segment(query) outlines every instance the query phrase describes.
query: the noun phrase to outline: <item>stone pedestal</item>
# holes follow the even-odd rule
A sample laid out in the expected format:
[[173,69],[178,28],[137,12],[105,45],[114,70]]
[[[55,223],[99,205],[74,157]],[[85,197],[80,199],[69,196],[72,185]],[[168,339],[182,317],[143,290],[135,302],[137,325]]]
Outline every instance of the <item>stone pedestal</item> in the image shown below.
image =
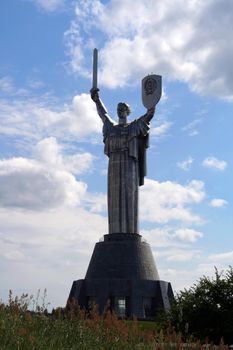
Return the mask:
[[168,310],[173,296],[172,288],[170,282],[161,281],[158,274],[149,244],[143,241],[140,235],[136,234],[109,234],[104,236],[104,241],[96,243],[88,269],[85,278],[86,279],[74,281],[70,292],[69,299],[76,299],[82,308],[89,309],[93,303],[98,304],[100,314],[107,308],[114,310],[119,317],[131,317],[135,316],[139,319],[152,319],[156,317],[158,310],[163,309]]

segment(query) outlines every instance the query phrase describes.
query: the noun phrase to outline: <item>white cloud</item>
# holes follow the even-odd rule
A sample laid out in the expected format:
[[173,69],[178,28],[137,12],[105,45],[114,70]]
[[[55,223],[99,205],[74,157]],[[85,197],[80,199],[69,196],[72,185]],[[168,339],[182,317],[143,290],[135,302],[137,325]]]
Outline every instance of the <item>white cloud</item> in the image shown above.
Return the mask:
[[199,118],[195,119],[191,122],[184,126],[183,126],[181,130],[187,132],[188,132],[189,137],[190,136],[195,136],[199,134],[199,132],[198,128],[203,121],[203,118]]
[[22,252],[18,250],[10,250],[8,251],[4,251],[1,253],[0,251],[0,255],[1,255],[7,260],[18,261],[22,261],[24,258],[24,256]]
[[90,170],[91,167],[93,163],[94,157],[93,155],[87,152],[85,152],[81,153],[72,155],[66,156],[65,163],[64,161],[66,169],[73,173],[74,174],[80,174]]
[[56,138],[52,137],[48,137],[38,142],[34,148],[33,153],[36,159],[37,159],[43,163],[61,170],[66,170],[74,174],[80,174],[91,169],[94,158],[93,155],[87,152],[78,153],[70,155],[65,155],[65,158],[62,154],[63,147],[58,144]]
[[11,77],[5,76],[7,77],[0,78],[0,90],[1,90],[6,93],[11,93],[14,89],[13,81],[12,81]]
[[41,96],[38,98],[25,98],[6,100],[0,100],[0,120],[1,118],[0,134],[24,136],[30,139],[37,140],[48,136],[53,136],[71,141],[74,139],[80,141],[88,140],[90,143],[97,133],[101,133],[102,129],[102,123],[96,111],[95,105],[88,94],[83,94],[74,96],[71,105],[61,105],[51,96]]
[[153,135],[158,136],[164,136],[167,132],[168,131],[172,124],[171,122],[166,122],[168,121],[164,122],[160,125],[156,127],[151,128],[150,134],[153,136]]
[[107,209],[107,195],[102,193],[88,193],[85,198],[86,204],[87,202],[87,207],[89,207],[90,211],[93,212],[99,213],[104,212],[106,213]]
[[221,171],[224,171],[227,166],[227,162],[223,160],[220,160],[214,157],[210,156],[210,157],[205,158],[202,163],[203,166],[207,168],[213,169]]
[[53,137],[48,137],[38,142],[34,147],[33,152],[36,159],[41,162],[53,167],[60,168],[60,170],[63,166],[63,160],[61,152],[62,147],[58,144],[56,139]]
[[45,209],[51,207],[56,207],[64,204],[71,205],[78,205],[85,194],[87,187],[85,183],[76,180],[72,174],[64,170],[48,169],[45,165],[33,160],[22,158],[12,158],[12,159],[0,161],[0,204],[4,207],[18,207],[36,209]]
[[174,234],[174,236],[183,241],[194,242],[199,238],[200,238],[204,235],[200,232],[189,228],[180,228],[182,229],[177,229]]
[[200,217],[192,213],[191,209],[187,206],[189,205],[201,202],[205,196],[204,185],[202,181],[193,180],[185,186],[169,181],[160,183],[157,181],[147,179],[144,186],[142,188],[140,194],[140,216],[142,220],[161,223],[166,223],[173,220],[178,221],[198,223],[202,221]]
[[[227,0],[219,1],[208,0],[204,2],[197,0],[189,0],[184,4],[179,0],[149,1],[143,2],[139,0],[112,0],[105,3],[96,0],[76,3],[76,18],[72,23],[70,29],[65,36],[73,70],[86,76],[91,75],[86,66],[91,66],[91,58],[90,48],[96,46],[100,48],[100,83],[110,87],[124,86],[141,78],[149,72],[157,72],[170,79],[182,80],[188,83],[193,90],[203,94],[207,93],[228,99],[232,99],[232,81],[233,81],[230,58],[233,54],[233,47],[227,44],[231,41],[231,34],[233,27],[233,4]],[[86,57],[90,57],[87,61]]]
[[191,130],[201,123],[202,121],[202,119],[198,118],[200,119],[196,119],[191,122],[183,127],[182,128],[183,131]]
[[171,252],[167,258],[167,261],[176,262],[185,262],[190,261],[195,259],[196,260],[200,258],[200,253],[199,251],[183,250],[179,250],[175,252]]
[[44,83],[42,81],[33,79],[30,79],[27,83],[28,86],[33,89],[39,89],[43,87],[44,87]]
[[172,229],[170,228],[164,227],[162,228],[157,228],[149,230],[141,230],[141,233],[143,237],[150,245],[155,247],[157,250],[161,250],[161,248],[166,248],[176,246],[180,244],[180,241],[178,244],[176,239],[175,241],[174,238],[172,234]]
[[89,135],[92,133],[100,133],[102,130],[102,122],[99,117],[97,113],[95,103],[91,99],[89,94],[83,94],[75,96],[73,100],[73,115],[72,122],[70,125],[70,131],[75,134],[79,135],[82,137]]
[[149,230],[141,230],[142,235],[148,242],[150,244],[156,248],[161,250],[156,253],[160,256],[166,254],[166,249],[169,248],[169,253],[171,249],[184,249],[184,250],[188,248],[190,244],[196,241],[204,235],[200,232],[190,228],[186,228],[178,229],[174,226],[164,226],[164,224],[162,228],[157,228]]
[[181,162],[179,162],[178,161],[177,166],[180,168],[185,171],[189,171],[191,167],[193,162],[193,158],[189,156],[187,159]]
[[[54,305],[65,305],[73,280],[84,277],[94,244],[103,233],[107,233],[107,218],[96,213],[107,210],[102,204],[104,195],[88,193],[86,184],[76,178],[73,174],[80,174],[91,169],[93,159],[92,155],[86,152],[75,154],[66,154],[67,150],[65,146],[58,144],[54,136],[40,141],[33,148],[32,158],[18,157],[0,160],[0,274],[5,276],[1,281],[6,290],[13,289],[15,293],[19,295],[23,292],[36,294],[38,289],[48,288],[49,300]],[[0,292],[0,299],[5,294],[1,287]],[[33,278],[36,274],[37,278]]]
[[84,278],[92,252],[94,245],[102,234],[107,232],[107,220],[99,215],[88,212],[81,208],[69,208],[61,207],[40,211],[25,210],[12,208],[0,208],[0,272],[1,276],[0,299],[4,297],[6,301],[9,289],[13,290],[14,294],[19,296],[23,292],[36,295],[38,289],[42,289],[46,288],[48,292],[48,297],[47,301],[51,302],[52,307],[61,306],[65,306],[73,281],[79,279]]
[[85,183],[76,179],[73,173],[78,174],[89,170],[92,165],[93,157],[90,153],[84,153],[65,156],[61,153],[61,146],[58,145],[56,139],[51,137],[40,141],[34,148],[34,159],[24,158],[20,157],[0,160],[0,204],[4,207],[15,207],[35,209],[43,209],[56,207],[64,205],[75,206],[79,204],[86,194],[87,186]]
[[212,199],[210,202],[210,206],[217,208],[226,206],[228,203],[226,200],[222,199]]
[[233,251],[231,251],[227,252],[214,254],[212,254],[209,256],[209,260],[213,261],[214,262],[224,262],[229,265],[232,265],[233,263]]

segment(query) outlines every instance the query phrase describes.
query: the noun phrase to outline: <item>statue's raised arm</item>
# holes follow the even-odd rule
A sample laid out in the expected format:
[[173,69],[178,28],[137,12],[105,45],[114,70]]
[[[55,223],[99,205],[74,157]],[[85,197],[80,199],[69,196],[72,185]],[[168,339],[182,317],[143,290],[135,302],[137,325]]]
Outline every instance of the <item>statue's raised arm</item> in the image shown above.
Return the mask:
[[104,124],[106,120],[109,119],[108,113],[106,108],[101,100],[99,96],[99,89],[94,87],[90,90],[91,97],[94,102],[95,102],[97,110],[98,113],[103,122]]
[[140,118],[142,119],[148,124],[149,124],[155,113],[155,107],[150,107],[152,108],[147,109],[147,113]]

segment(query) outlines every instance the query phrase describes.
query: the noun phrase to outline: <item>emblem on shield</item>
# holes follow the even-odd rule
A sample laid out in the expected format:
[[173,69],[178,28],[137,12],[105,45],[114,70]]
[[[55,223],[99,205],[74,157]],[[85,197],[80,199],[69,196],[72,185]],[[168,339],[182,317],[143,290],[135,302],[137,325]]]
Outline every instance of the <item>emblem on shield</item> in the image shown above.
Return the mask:
[[161,89],[162,81],[162,77],[159,75],[149,75],[145,77],[144,77],[142,81],[142,101],[144,106],[148,109],[153,108],[159,101],[161,97],[162,87]]

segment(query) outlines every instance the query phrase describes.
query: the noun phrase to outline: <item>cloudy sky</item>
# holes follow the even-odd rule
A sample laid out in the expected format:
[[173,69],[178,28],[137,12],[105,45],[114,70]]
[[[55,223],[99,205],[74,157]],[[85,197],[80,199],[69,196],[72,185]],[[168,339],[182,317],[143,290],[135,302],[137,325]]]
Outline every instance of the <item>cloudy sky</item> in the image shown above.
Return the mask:
[[163,76],[163,95],[157,107],[151,126],[150,148],[148,154],[148,175],[144,186],[140,188],[140,232],[151,245],[161,279],[171,281],[175,291],[191,286],[203,274],[210,276],[214,273],[214,265],[221,270],[233,264],[232,160],[233,100],[233,70],[232,62],[233,0],[81,0],[77,1],[55,0],[8,0],[0,2],[0,242],[0,299],[6,300],[10,288],[17,295],[27,292],[35,295],[38,289],[47,289],[47,301],[54,306],[65,305],[73,280],[84,278],[95,243],[107,232],[106,188],[107,159],[103,153],[101,123],[89,94],[91,84],[93,47],[99,48],[99,82],[100,94],[112,118],[116,120],[116,106],[119,101],[126,101],[132,108],[131,121],[145,113],[141,98],[141,79],[152,72]]

